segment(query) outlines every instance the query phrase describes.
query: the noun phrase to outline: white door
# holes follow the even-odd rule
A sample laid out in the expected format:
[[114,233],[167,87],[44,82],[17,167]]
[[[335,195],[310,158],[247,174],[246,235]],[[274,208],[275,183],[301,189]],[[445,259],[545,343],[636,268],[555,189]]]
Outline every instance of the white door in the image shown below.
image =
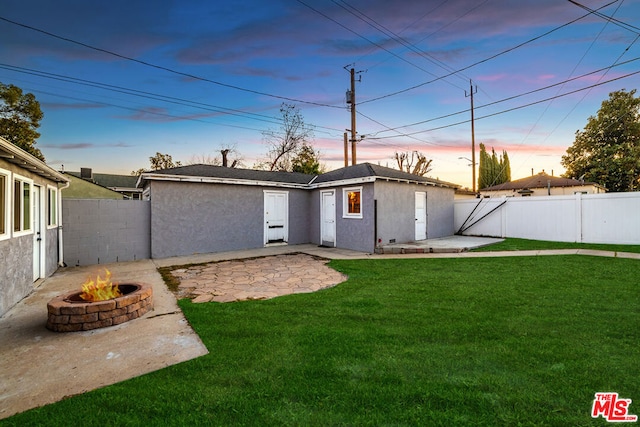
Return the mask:
[[34,282],[40,278],[42,271],[41,269],[43,260],[42,257],[42,246],[43,240],[42,231],[41,197],[41,187],[33,184],[32,197],[33,201],[31,207],[32,211],[33,241],[33,280]]
[[286,243],[288,240],[288,192],[264,191],[264,219],[265,223],[264,236],[264,244],[277,243]]
[[415,192],[415,241],[427,239],[427,196],[426,192]]
[[336,216],[335,211],[335,190],[325,191],[321,192],[321,245],[335,247],[336,227],[335,220]]

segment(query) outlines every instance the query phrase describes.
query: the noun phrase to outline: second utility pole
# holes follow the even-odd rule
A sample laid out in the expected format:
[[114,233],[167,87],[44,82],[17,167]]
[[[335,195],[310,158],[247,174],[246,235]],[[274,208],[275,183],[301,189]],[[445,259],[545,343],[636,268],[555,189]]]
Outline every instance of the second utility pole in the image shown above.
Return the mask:
[[350,78],[351,88],[350,92],[351,110],[351,138],[352,160],[352,165],[356,165],[356,108],[355,80],[355,72],[354,68],[350,68]]
[[[476,190],[476,172],[475,149],[475,143],[474,120],[474,90],[472,81],[470,79],[470,92],[469,97],[470,95],[471,109],[471,147],[472,151],[471,155],[472,167],[472,190],[475,194]],[[477,88],[476,86],[475,92],[477,92]],[[466,97],[466,90],[465,95]]]

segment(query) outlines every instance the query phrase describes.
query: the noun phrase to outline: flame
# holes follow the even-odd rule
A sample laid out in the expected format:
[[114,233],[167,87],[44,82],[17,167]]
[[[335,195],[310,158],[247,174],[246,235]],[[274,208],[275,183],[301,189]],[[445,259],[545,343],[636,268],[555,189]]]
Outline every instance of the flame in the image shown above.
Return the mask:
[[99,272],[96,276],[95,282],[90,276],[82,285],[82,292],[80,296],[83,300],[93,302],[111,299],[121,296],[122,294],[119,289],[117,284],[113,284],[111,281],[111,272],[105,268],[105,278],[101,278]]

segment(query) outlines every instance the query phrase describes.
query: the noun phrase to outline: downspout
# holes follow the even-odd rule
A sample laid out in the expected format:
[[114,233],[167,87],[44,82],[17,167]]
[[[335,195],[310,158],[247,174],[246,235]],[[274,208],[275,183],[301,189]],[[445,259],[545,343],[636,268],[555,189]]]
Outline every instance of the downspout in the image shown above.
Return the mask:
[[66,267],[66,264],[64,262],[63,241],[63,237],[62,214],[62,196],[61,194],[62,190],[68,188],[71,182],[65,182],[61,188],[60,183],[58,183],[57,199],[58,231],[58,267]]

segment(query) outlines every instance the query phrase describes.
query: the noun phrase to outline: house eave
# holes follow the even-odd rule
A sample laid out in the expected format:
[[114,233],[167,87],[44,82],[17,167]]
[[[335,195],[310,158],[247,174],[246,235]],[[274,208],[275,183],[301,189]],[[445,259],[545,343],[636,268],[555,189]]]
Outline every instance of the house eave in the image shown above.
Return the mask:
[[293,188],[304,189],[308,188],[308,184],[302,184],[283,182],[239,179],[213,177],[193,176],[143,173],[138,180],[137,184],[138,188],[145,181],[164,181],[183,182],[200,183],[223,184],[254,186],[276,187],[283,188]]
[[53,169],[40,160],[11,143],[0,136],[0,157],[6,161],[17,165],[29,171],[42,177],[58,183],[67,183],[70,181],[63,174]]
[[377,181],[397,182],[404,183],[438,187],[451,188],[455,189],[457,186],[439,182],[414,180],[388,177],[384,176],[369,176],[365,177],[355,178],[318,183],[309,184],[309,188],[315,189],[316,188],[325,188],[329,187],[353,185],[363,183],[371,183]]

